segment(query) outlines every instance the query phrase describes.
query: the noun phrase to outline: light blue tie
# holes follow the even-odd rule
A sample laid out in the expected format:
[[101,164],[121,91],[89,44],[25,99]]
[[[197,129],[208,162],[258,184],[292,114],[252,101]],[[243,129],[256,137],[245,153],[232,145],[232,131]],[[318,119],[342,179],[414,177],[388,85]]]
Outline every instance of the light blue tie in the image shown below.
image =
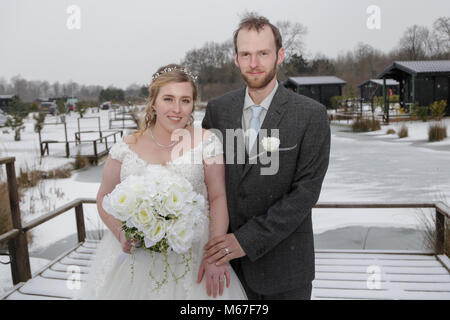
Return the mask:
[[252,117],[250,121],[249,145],[249,151],[251,150],[256,139],[260,128],[260,115],[263,109],[261,106],[257,105],[251,107],[252,111]]

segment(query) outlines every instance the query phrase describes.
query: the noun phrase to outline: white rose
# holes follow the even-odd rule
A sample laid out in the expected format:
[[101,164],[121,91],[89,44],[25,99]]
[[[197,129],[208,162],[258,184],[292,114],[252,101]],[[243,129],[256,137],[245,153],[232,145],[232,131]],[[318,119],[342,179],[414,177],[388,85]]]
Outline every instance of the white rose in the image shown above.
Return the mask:
[[169,189],[165,203],[165,208],[167,209],[168,213],[178,216],[178,213],[182,210],[185,203],[185,190],[183,190],[177,186],[173,186]]
[[167,228],[165,219],[161,218],[158,218],[153,220],[152,224],[145,226],[145,228],[143,231],[146,237],[150,239],[151,241],[156,243],[163,239],[166,233]]
[[147,197],[148,193],[148,185],[144,177],[140,176],[128,176],[124,181],[125,185],[135,194],[136,198],[138,198],[143,199]]
[[191,247],[192,240],[194,235],[192,223],[186,219],[180,219],[174,223],[169,232],[167,237],[168,243],[173,250],[179,254],[184,253]]
[[280,144],[280,140],[278,138],[274,137],[264,137],[261,142],[261,143],[263,147],[266,152],[274,152],[278,150]]
[[118,185],[111,193],[105,196],[103,200],[102,205],[106,212],[111,214],[121,220],[125,221],[132,216],[134,211],[136,208],[136,198],[135,194],[131,190],[120,185]]
[[133,217],[134,224],[138,226],[145,226],[153,223],[156,217],[155,216],[153,211],[152,210],[150,205],[146,202],[143,202],[137,209]]

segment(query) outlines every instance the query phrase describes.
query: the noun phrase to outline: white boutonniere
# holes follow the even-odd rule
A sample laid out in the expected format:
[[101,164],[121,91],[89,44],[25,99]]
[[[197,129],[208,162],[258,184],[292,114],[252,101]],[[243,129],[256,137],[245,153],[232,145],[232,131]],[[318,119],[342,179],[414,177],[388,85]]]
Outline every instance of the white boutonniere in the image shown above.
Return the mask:
[[278,138],[274,137],[264,137],[261,142],[261,143],[263,147],[266,152],[275,152],[279,150],[280,141]]

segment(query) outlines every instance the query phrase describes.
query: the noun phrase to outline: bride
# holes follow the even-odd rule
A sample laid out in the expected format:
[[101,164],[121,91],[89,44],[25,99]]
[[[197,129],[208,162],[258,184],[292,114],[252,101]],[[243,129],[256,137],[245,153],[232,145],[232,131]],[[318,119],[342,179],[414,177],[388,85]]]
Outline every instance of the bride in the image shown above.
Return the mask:
[[[217,266],[202,260],[205,245],[209,239],[228,233],[228,215],[225,191],[225,180],[222,145],[214,133],[193,125],[194,104],[197,98],[197,88],[192,74],[184,68],[173,64],[160,68],[154,75],[149,88],[149,100],[140,131],[126,137],[111,148],[110,153],[103,170],[102,181],[97,196],[97,206],[100,217],[109,229],[98,246],[89,274],[78,295],[80,299],[207,299],[211,298],[232,299],[246,299],[246,293],[230,265]],[[204,196],[210,211],[204,214],[209,217],[209,224],[194,231],[200,236],[198,241],[193,243],[189,257],[172,252],[167,256],[138,247],[143,245],[134,239],[127,239],[122,228],[122,222],[106,212],[102,205],[103,200],[122,180],[131,175],[139,175],[149,166],[164,167],[185,178],[192,184],[194,191]]]

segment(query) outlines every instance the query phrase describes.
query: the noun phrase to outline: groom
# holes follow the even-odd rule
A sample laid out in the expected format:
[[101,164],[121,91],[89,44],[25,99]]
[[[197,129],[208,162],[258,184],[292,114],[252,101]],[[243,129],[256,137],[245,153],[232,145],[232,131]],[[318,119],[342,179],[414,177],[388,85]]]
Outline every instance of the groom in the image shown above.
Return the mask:
[[[235,61],[247,86],[209,101],[202,124],[203,128],[220,130],[224,139],[226,186],[230,226],[228,235],[211,239],[205,247],[208,261],[220,264],[230,261],[245,289],[249,299],[311,299],[312,279],[315,275],[314,250],[311,210],[318,200],[323,180],[328,167],[330,146],[330,131],[326,108],[318,102],[288,90],[278,83],[276,76],[277,67],[284,60],[284,50],[279,30],[265,18],[250,15],[242,20],[234,35]],[[268,165],[259,161],[252,161],[252,155],[266,154],[261,138],[263,130],[269,136],[278,129],[279,147],[268,153],[280,163],[275,174],[263,174]],[[240,163],[237,148],[245,148],[245,163]],[[226,134],[231,130],[251,133],[243,138],[239,133],[231,136]],[[252,135],[252,130],[259,131],[259,138]]]

